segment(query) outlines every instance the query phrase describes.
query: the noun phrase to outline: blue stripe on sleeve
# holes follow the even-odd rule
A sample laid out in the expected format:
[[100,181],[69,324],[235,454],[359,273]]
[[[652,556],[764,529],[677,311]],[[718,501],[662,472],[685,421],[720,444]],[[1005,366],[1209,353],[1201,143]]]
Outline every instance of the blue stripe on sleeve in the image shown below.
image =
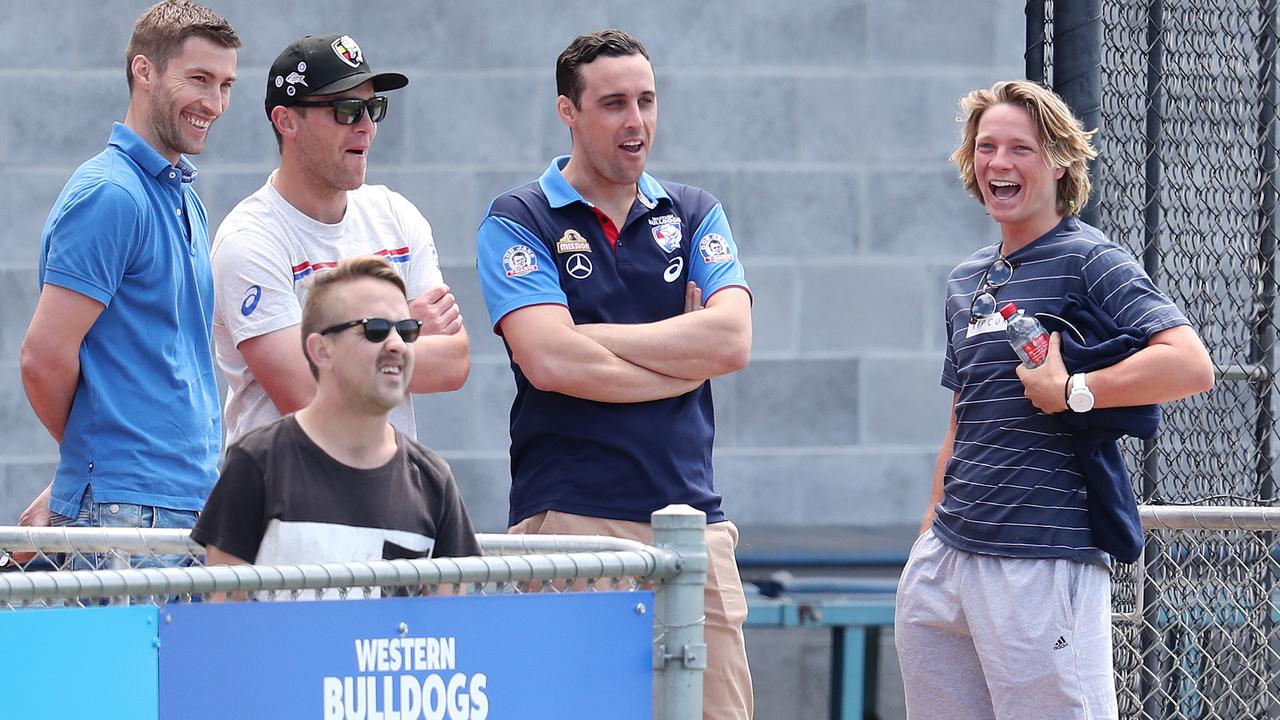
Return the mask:
[[731,286],[741,286],[750,292],[745,277],[745,272],[739,260],[737,247],[722,206],[717,203],[706,215],[694,234],[689,254],[690,268],[688,277],[702,289],[704,300],[719,290]]
[[[491,325],[496,333],[500,320],[514,310],[537,304],[558,304],[567,306],[568,300],[561,287],[555,262],[543,242],[526,228],[506,218],[489,216],[481,225],[477,232],[477,270],[481,287],[490,316]],[[523,263],[527,260],[533,264],[533,269]]]

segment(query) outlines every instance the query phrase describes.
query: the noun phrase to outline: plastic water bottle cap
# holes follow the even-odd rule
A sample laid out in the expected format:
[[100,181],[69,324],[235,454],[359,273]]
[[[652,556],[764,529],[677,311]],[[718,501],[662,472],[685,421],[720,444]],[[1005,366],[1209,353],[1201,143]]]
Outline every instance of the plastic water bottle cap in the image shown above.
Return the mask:
[[1019,310],[1014,303],[1009,303],[999,309],[1000,314],[1007,320]]

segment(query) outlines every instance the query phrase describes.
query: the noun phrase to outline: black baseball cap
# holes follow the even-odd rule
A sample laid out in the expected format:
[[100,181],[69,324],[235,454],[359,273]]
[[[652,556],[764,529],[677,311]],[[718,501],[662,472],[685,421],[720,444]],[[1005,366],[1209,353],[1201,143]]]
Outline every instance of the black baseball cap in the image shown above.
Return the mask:
[[274,107],[292,105],[305,97],[328,95],[345,91],[372,80],[375,93],[403,88],[409,83],[408,78],[400,73],[373,73],[356,41],[349,35],[330,34],[318,36],[307,36],[290,44],[273,62],[268,78],[265,106],[268,117]]

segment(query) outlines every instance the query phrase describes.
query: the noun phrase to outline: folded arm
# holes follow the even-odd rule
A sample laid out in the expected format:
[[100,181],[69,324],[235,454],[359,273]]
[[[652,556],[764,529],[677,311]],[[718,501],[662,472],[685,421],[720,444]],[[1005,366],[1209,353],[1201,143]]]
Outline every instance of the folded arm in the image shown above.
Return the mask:
[[237,346],[249,369],[274,403],[281,415],[286,415],[305,407],[315,397],[316,385],[301,347],[300,329],[298,325],[293,325],[244,340]]
[[452,391],[461,388],[469,375],[470,366],[469,340],[456,300],[447,285],[438,285],[409,302],[411,316],[423,322],[422,333],[415,343],[415,367],[409,390],[414,393],[426,393]]
[[[664,375],[692,380],[705,380],[740,370],[746,366],[750,358],[752,335],[750,297],[744,288],[734,286],[722,289],[708,299],[704,308],[655,322],[638,324],[591,324],[578,326],[578,331],[624,360]],[[698,290],[690,283],[690,294]]]
[[567,308],[561,305],[534,305],[518,309],[503,317],[499,326],[512,352],[513,359],[533,386],[541,390],[594,401],[622,403],[643,402],[679,396],[698,388],[706,378],[690,379],[668,376],[625,360],[582,332],[575,326]]

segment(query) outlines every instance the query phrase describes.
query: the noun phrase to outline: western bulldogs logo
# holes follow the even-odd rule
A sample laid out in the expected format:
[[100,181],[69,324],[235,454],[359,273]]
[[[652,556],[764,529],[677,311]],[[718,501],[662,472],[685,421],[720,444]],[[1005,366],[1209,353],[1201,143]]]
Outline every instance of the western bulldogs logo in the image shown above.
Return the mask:
[[534,272],[538,269],[536,258],[532,249],[524,245],[516,245],[508,249],[503,256],[503,264],[506,277],[519,277]]
[[650,228],[655,241],[662,250],[667,253],[671,253],[679,248],[682,238],[681,227],[677,224],[669,223]]

